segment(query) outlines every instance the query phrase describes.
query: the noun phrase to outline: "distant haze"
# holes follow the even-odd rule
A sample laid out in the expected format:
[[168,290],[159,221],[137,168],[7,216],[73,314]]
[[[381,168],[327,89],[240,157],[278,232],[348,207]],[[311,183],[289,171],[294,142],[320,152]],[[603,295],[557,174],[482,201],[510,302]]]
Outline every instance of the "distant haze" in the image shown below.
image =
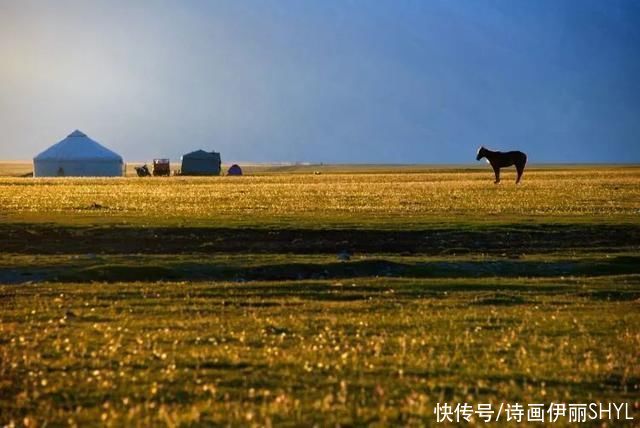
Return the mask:
[[77,128],[131,161],[167,156],[177,161],[181,154],[200,148],[222,151],[223,160],[391,163],[474,163],[476,147],[526,150],[532,162],[640,162],[640,1],[631,0],[466,0],[450,1],[368,0],[90,1],[6,0],[0,4],[0,159],[30,159]]

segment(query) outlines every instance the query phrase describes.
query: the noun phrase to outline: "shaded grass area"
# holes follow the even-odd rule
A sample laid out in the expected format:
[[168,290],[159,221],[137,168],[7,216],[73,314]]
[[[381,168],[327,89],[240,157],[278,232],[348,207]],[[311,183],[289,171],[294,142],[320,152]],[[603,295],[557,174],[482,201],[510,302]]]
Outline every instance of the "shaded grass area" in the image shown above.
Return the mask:
[[28,224],[0,223],[0,251],[7,253],[38,254],[83,254],[87,253],[122,254],[179,254],[188,253],[219,254],[260,253],[333,254],[342,251],[365,253],[413,253],[435,255],[451,255],[484,253],[517,256],[524,253],[548,253],[560,251],[585,251],[620,252],[640,249],[640,224],[592,224],[588,223],[564,224],[440,225],[415,230],[383,229],[246,228],[202,227],[152,227],[118,226],[69,227],[47,224]]
[[628,297],[640,288],[640,274],[575,278],[459,278],[453,279],[361,278],[310,281],[204,282],[58,283],[0,287],[0,414],[4,422],[30,420],[60,424],[102,423],[157,425],[202,423],[265,424],[432,424],[435,402],[569,402],[618,401],[634,402],[640,392],[640,314],[637,297]]
[[174,281],[232,281],[330,279],[344,279],[366,277],[427,278],[466,278],[511,277],[602,276],[632,274],[640,274],[640,257],[635,253],[621,254],[575,253],[570,258],[563,254],[549,255],[525,255],[514,257],[500,257],[484,255],[444,256],[437,257],[421,256],[399,256],[391,254],[371,254],[355,256],[347,261],[339,261],[336,256],[322,255],[261,254],[232,256],[224,255],[82,255],[36,256],[12,255],[0,256],[0,284],[24,283],[37,281],[66,282]]

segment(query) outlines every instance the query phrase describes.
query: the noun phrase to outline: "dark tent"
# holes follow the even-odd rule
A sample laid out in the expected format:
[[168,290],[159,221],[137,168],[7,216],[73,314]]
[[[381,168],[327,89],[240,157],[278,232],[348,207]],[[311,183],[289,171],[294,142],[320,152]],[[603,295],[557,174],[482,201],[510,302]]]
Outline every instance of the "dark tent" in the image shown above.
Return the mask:
[[227,175],[232,176],[242,176],[243,174],[242,170],[240,166],[236,164],[232,164],[234,165],[230,166],[227,172]]
[[220,153],[214,152],[207,152],[203,150],[199,150],[183,155],[182,158],[181,175],[220,175],[221,171],[221,160]]

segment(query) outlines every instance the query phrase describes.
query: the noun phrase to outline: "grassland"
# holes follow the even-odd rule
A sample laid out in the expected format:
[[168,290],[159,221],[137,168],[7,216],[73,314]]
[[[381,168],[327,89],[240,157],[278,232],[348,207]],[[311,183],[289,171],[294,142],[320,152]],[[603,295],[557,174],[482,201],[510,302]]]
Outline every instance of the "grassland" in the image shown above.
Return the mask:
[[258,176],[206,178],[88,179],[40,179],[0,178],[0,219],[12,222],[41,222],[70,224],[116,224],[224,227],[290,227],[319,228],[328,227],[421,228],[425,225],[446,224],[506,223],[637,222],[640,214],[640,168],[574,169],[530,170],[523,185],[513,186],[512,175],[506,174],[503,185],[494,186],[487,170],[441,170],[418,173],[320,174],[267,174]]
[[154,426],[231,425],[287,426],[334,425],[434,425],[433,408],[437,402],[545,403],[628,402],[640,419],[640,167],[574,167],[532,168],[518,187],[507,173],[502,184],[494,187],[489,171],[478,169],[308,166],[254,169],[255,175],[238,178],[66,179],[0,178],[0,425]]

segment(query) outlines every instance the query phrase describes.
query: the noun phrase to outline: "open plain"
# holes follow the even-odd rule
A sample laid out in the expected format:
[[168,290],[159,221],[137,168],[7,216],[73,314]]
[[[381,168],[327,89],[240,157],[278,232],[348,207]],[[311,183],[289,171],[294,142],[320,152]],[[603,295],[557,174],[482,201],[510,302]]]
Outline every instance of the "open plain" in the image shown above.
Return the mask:
[[638,416],[640,384],[640,166],[537,166],[526,170],[523,184],[514,185],[515,172],[505,171],[502,184],[493,185],[491,172],[484,167],[304,166],[254,166],[245,177],[196,178],[39,179],[20,177],[27,167],[3,163],[0,181],[0,425],[237,425],[433,425],[435,403],[535,403],[629,402]]

